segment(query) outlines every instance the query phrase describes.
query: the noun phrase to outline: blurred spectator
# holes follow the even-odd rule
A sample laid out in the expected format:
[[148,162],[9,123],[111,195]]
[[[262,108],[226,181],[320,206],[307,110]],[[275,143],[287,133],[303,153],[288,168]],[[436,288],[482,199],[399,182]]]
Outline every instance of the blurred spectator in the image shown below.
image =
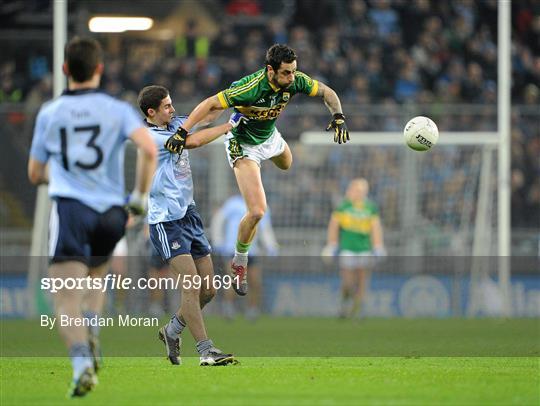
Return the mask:
[[230,0],[226,7],[226,11],[228,15],[236,16],[237,15],[253,16],[257,16],[261,14],[260,4],[255,0]]
[[[351,0],[344,2],[320,0],[315,8],[311,0],[277,3],[283,7],[270,10],[275,14],[264,14],[259,2],[254,0],[234,0],[225,3],[224,12],[267,18],[267,24],[235,25],[234,21],[224,22],[217,37],[212,39],[202,30],[195,19],[188,19],[184,33],[169,44],[170,58],[160,60],[164,47],[156,40],[138,41],[129,36],[114,38],[108,48],[110,62],[104,80],[104,87],[116,94],[137,89],[157,79],[173,88],[176,79],[196,79],[195,91],[205,95],[226,86],[243,72],[262,65],[263,50],[273,43],[288,42],[298,53],[301,70],[308,66],[312,75],[337,88],[344,88],[344,74],[353,77],[358,74],[367,76],[370,102],[377,102],[392,94],[398,102],[411,102],[422,95],[423,100],[432,99],[447,103],[493,103],[496,92],[496,28],[497,0],[478,2],[467,0],[437,3],[429,0],[394,1],[382,0]],[[540,7],[536,1],[524,0],[512,5],[515,37],[513,51],[513,97],[521,103],[525,98],[525,89],[530,83],[540,88]],[[21,82],[34,86],[50,66],[49,55],[32,52],[25,69],[14,69],[14,60],[4,63],[0,69],[2,81],[0,99],[4,101],[21,101],[26,91]],[[24,71],[29,76],[21,81],[18,76]],[[189,95],[182,92],[183,96],[196,100],[196,94]],[[534,100],[533,92],[529,91],[528,100]],[[335,23],[340,15],[340,25]]]
[[23,97],[23,90],[20,81],[16,72],[16,65],[15,60],[9,60],[0,66],[0,103],[9,102],[18,102],[22,101]]
[[209,56],[210,46],[210,39],[198,29],[198,23],[196,19],[191,19],[186,22],[185,30],[183,34],[176,37],[175,42],[174,54],[176,58],[194,58],[197,62],[199,70],[203,68]]
[[267,27],[266,38],[266,43],[274,44],[275,43],[279,43],[283,44],[288,42],[288,34],[285,25],[284,19],[279,17],[273,17],[270,21]]
[[467,76],[463,82],[462,94],[464,98],[470,102],[481,102],[481,96],[484,84],[482,70],[479,64],[475,62],[471,62],[467,68]]
[[511,222],[513,227],[520,227],[524,225],[523,222],[526,220],[522,214],[526,211],[525,181],[524,175],[520,169],[514,168],[511,173],[511,201],[512,211]]
[[408,101],[414,101],[420,89],[418,76],[412,64],[408,64],[408,65],[402,68],[400,72],[399,76],[396,82],[394,94],[396,100],[401,102]]
[[392,33],[398,31],[399,25],[399,17],[396,11],[390,7],[390,2],[387,0],[378,0],[373,2],[372,1],[373,8],[368,13],[370,19],[375,24],[378,36],[383,39],[387,38]]
[[[187,19],[185,32],[173,39],[164,40],[142,34],[107,37],[107,64],[103,85],[106,91],[122,98],[130,98],[133,93],[148,83],[159,83],[170,88],[175,99],[182,103],[194,103],[224,88],[243,74],[264,67],[264,49],[274,43],[287,42],[298,53],[298,70],[305,70],[343,94],[351,131],[400,131],[408,111],[404,104],[423,103],[441,128],[448,131],[496,130],[496,120],[481,111],[483,106],[495,109],[497,93],[497,0],[461,0],[438,2],[431,0],[317,0],[301,0],[266,2],[251,0],[224,0],[215,4],[222,5],[222,15],[248,16],[220,21],[219,35],[212,39],[194,19]],[[536,0],[512,1],[512,102],[525,107],[513,119],[512,163],[517,183],[521,172],[524,184],[516,188],[517,207],[528,206],[514,214],[523,220],[526,212],[540,215],[537,205],[540,151],[538,145],[540,134],[538,112],[540,101],[540,3]],[[25,102],[26,117],[33,116],[32,107],[51,95],[50,73],[51,61],[50,48],[30,43],[21,58],[18,47],[7,47],[0,68],[0,103]],[[282,117],[284,136],[295,139],[302,131],[324,128],[326,119],[317,114],[286,114]],[[448,109],[447,104],[475,104],[474,112]],[[294,107],[297,111],[310,102],[309,98],[294,99]],[[363,107],[379,106],[371,117],[363,113]]]
[[295,26],[303,26],[308,28],[310,32],[316,33],[323,28],[334,25],[336,17],[337,7],[339,7],[339,2],[335,2],[334,0],[319,0],[315,2],[312,0],[296,0],[295,5],[295,13],[290,21],[291,25],[291,28]]
[[28,114],[34,113],[45,101],[51,98],[52,94],[52,74],[45,74],[42,78],[30,91],[26,97],[25,102],[25,109]]

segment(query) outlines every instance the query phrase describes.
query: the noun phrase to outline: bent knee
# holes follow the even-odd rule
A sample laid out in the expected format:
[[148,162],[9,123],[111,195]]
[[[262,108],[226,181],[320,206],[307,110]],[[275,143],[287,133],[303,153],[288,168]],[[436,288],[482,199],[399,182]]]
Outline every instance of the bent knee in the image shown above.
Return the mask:
[[215,297],[216,291],[214,287],[213,286],[206,289],[202,290],[200,294],[200,302],[203,304],[207,304]]
[[284,170],[289,170],[292,165],[292,157],[289,157],[291,158],[275,160],[273,161],[274,163],[279,169]]
[[281,164],[280,169],[285,170],[287,170],[291,168],[293,161],[292,156],[291,158]]
[[253,221],[258,222],[263,218],[266,211],[266,206],[261,206],[249,210],[247,214],[249,218]]

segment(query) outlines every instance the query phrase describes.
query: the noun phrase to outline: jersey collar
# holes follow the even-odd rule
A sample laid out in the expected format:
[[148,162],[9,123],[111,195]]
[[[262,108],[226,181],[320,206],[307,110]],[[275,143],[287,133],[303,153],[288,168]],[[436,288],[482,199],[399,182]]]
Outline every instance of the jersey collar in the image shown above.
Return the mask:
[[175,131],[173,126],[170,123],[165,126],[161,126],[161,127],[155,124],[151,123],[147,121],[147,118],[143,118],[145,119],[143,120],[145,125],[150,128],[155,128],[159,130],[174,131]]
[[62,95],[78,95],[85,94],[98,93],[102,93],[104,92],[100,89],[96,88],[86,88],[82,89],[78,89],[74,90],[66,89],[62,92]]
[[169,125],[162,127],[159,126],[155,124],[148,122],[146,118],[143,120],[146,126],[150,128],[155,128],[163,130],[170,130],[170,125]]
[[143,120],[146,126],[152,128],[152,127],[155,128],[159,128],[158,126],[152,123],[148,122],[146,118]]
[[270,80],[267,79],[270,86],[274,92],[278,93],[281,89],[273,84]]
[[347,198],[346,199],[350,205],[356,209],[363,209],[365,206],[365,200],[361,202],[357,202],[350,200],[352,199]]

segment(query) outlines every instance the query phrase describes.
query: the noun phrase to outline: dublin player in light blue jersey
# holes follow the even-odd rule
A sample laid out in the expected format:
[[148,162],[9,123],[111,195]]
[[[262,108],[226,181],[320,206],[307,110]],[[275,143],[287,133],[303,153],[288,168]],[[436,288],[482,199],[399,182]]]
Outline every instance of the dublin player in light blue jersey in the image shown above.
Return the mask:
[[[208,337],[204,323],[201,309],[212,300],[215,294],[213,283],[214,275],[210,245],[204,233],[203,224],[193,200],[193,183],[187,149],[195,148],[207,144],[236,127],[242,122],[243,116],[239,113],[234,113],[228,123],[183,136],[177,133],[186,117],[173,116],[175,112],[168,90],[161,86],[152,85],[142,89],[138,98],[139,105],[146,118],[146,122],[158,147],[158,167],[154,176],[149,196],[149,206],[148,217],[151,241],[163,259],[169,262],[171,271],[181,280],[182,298],[180,307],[167,324],[159,330],[158,335],[165,345],[168,358],[173,365],[180,365],[180,334],[187,325],[196,342],[196,346],[200,356],[200,365],[224,365],[234,362],[234,356],[217,349]],[[205,281],[197,285],[196,280]]]
[[[28,166],[28,177],[33,184],[49,183],[49,194],[53,202],[50,219],[49,240],[50,268],[48,277],[64,279],[72,278],[101,277],[106,273],[110,256],[116,244],[124,234],[127,214],[124,208],[124,145],[129,138],[136,144],[140,152],[137,164],[136,189],[129,203],[135,210],[140,211],[142,206],[140,196],[148,190],[156,162],[156,148],[147,128],[142,125],[136,111],[126,103],[100,92],[98,88],[103,70],[102,50],[98,42],[92,39],[75,37],[66,45],[63,69],[68,78],[68,89],[59,97],[43,105],[37,117]],[[105,299],[101,290],[64,289],[53,294],[56,320],[66,316],[74,320],[71,326],[59,326],[60,333],[69,350],[73,368],[73,379],[69,396],[84,396],[97,383],[96,372],[98,356],[97,328],[88,329],[90,319],[98,319]]]

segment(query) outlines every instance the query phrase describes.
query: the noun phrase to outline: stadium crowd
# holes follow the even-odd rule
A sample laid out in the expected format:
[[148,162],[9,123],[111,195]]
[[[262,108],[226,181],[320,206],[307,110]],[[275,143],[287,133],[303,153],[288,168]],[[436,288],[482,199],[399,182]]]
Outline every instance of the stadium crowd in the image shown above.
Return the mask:
[[[293,15],[288,20],[279,13],[251,24],[234,24],[235,19],[227,18],[220,26],[218,35],[212,38],[200,28],[195,18],[187,21],[182,35],[165,42],[126,36],[107,45],[109,66],[106,71],[105,88],[112,94],[121,96],[126,92],[135,92],[149,82],[159,82],[172,89],[174,98],[182,100],[200,99],[221,89],[246,73],[260,68],[264,53],[271,43],[287,41],[299,54],[299,67],[344,95],[344,101],[357,104],[383,103],[389,99],[399,103],[467,103],[494,104],[496,99],[497,51],[497,2],[493,0],[480,1],[460,0],[449,2],[389,0],[368,1],[356,0],[341,2],[320,1],[316,8],[310,0],[297,0]],[[513,67],[514,75],[513,100],[517,103],[538,103],[538,88],[540,84],[539,40],[540,32],[540,6],[537,2],[525,0],[513,4]],[[2,86],[0,101],[22,101],[35,89],[32,85],[46,77],[50,66],[50,56],[30,53],[24,66],[15,66],[15,61],[5,61],[0,72]],[[259,3],[251,0],[238,2],[232,1],[224,7],[224,13],[238,13],[238,7],[231,7],[231,3]],[[254,7],[248,14],[261,13],[261,8]]]
[[[354,131],[400,131],[409,111],[407,106],[418,104],[424,108],[412,112],[429,115],[446,131],[496,130],[495,110],[497,91],[497,0],[460,0],[441,2],[426,0],[350,0],[341,2],[320,0],[315,8],[310,0],[274,3],[287,7],[271,7],[265,2],[254,0],[222,0],[215,2],[225,16],[216,35],[210,35],[197,18],[187,20],[182,34],[166,41],[128,35],[99,37],[107,52],[107,66],[103,82],[104,89],[111,94],[133,102],[138,90],[150,83],[159,83],[171,89],[172,100],[191,105],[228,86],[233,81],[260,68],[265,51],[272,42],[289,43],[297,52],[299,69],[331,86],[343,99],[350,129]],[[540,131],[538,109],[540,102],[540,2],[532,0],[512,3],[513,44],[512,49],[512,101],[522,107],[514,110],[512,121],[512,205],[514,226],[528,227],[540,225]],[[51,53],[28,52],[25,60],[7,58],[0,66],[0,102],[23,102],[28,116],[51,95]],[[324,128],[328,117],[323,114],[293,114],[286,111],[278,126],[287,139],[295,139],[303,130]],[[309,98],[298,97],[294,102],[295,108],[308,108]],[[445,106],[467,104],[471,109],[448,112]],[[378,113],[368,115],[371,105],[377,105]]]

